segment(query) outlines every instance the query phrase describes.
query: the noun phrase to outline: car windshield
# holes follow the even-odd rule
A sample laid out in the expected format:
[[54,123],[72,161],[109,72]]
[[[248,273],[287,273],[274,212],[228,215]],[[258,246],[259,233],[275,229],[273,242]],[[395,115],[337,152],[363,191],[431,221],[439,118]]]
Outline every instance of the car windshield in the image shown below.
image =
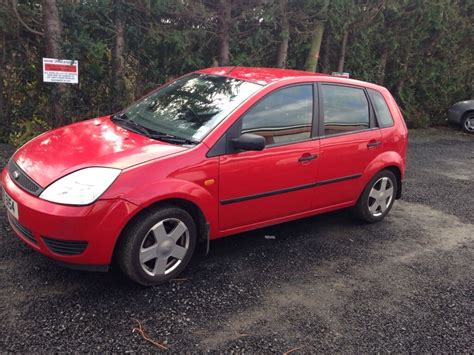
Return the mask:
[[135,103],[121,112],[119,116],[134,124],[143,127],[149,132],[170,136],[198,143],[232,111],[252,94],[262,87],[258,84],[222,76],[198,74],[191,74],[176,80]]

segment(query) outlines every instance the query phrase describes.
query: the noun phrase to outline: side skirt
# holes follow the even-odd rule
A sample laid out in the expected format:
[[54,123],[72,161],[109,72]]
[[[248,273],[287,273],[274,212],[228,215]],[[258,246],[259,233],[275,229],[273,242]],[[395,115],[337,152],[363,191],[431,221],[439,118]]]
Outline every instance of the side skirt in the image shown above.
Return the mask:
[[354,206],[356,203],[356,201],[351,201],[327,207],[312,210],[300,213],[274,219],[262,222],[260,222],[243,226],[220,231],[218,235],[210,237],[210,240],[218,239],[226,236],[260,228],[268,226],[282,223],[291,221],[320,214],[345,208]]

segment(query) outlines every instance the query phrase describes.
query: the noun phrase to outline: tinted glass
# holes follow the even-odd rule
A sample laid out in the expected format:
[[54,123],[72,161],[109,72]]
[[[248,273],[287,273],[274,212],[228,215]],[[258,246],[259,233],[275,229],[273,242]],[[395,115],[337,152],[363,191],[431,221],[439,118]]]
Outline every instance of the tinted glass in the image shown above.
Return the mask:
[[390,112],[385,100],[382,95],[378,92],[373,90],[369,90],[369,94],[374,107],[377,119],[380,127],[389,127],[393,125],[393,119]]
[[313,90],[312,85],[302,85],[300,86],[294,86],[282,89],[270,94],[256,104],[247,112],[243,118],[242,127],[242,133],[250,133],[259,135],[264,137],[267,145],[277,144],[303,140],[311,137],[313,101]]
[[183,138],[199,141],[203,138],[236,107],[261,87],[260,85],[227,77],[211,75],[193,74],[179,79],[133,104],[122,112],[130,119],[140,125],[157,132],[174,135]]
[[322,85],[322,92],[324,112],[324,135],[337,134],[366,129],[369,128],[369,108],[367,99],[365,95],[364,90],[356,88],[332,85]]

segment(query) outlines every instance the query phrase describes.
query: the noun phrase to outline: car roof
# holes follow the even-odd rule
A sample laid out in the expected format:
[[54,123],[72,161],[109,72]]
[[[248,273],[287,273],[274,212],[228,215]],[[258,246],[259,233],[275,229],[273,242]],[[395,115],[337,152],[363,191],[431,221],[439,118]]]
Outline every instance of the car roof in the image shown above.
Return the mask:
[[286,79],[295,78],[303,78],[307,79],[316,78],[327,78],[330,82],[335,83],[361,86],[374,89],[381,91],[386,90],[386,88],[373,83],[341,77],[339,77],[327,74],[310,72],[299,70],[274,68],[256,67],[226,66],[228,67],[212,67],[196,71],[196,73],[224,76],[256,83],[261,85],[265,85]]
[[284,79],[299,77],[308,77],[331,76],[327,74],[308,72],[299,70],[272,68],[254,67],[226,66],[228,67],[216,67],[208,68],[197,71],[198,73],[225,76],[233,78],[252,82],[264,85]]

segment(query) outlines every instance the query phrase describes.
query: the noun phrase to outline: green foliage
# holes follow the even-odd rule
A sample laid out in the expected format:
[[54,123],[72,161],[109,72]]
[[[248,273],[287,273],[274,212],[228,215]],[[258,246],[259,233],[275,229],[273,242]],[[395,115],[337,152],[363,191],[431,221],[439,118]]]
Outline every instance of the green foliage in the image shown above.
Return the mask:
[[21,121],[14,124],[15,126],[13,131],[9,137],[9,143],[10,143],[17,147],[22,145],[33,138],[41,133],[51,129],[51,128],[46,121],[38,117],[34,117],[30,120],[26,121]]
[[[389,88],[399,102],[410,126],[421,127],[444,123],[446,109],[454,102],[473,97],[474,2],[459,0],[374,0],[370,1],[350,0],[288,0],[289,32],[282,33],[280,23],[279,0],[233,0],[232,5],[232,19],[230,38],[230,60],[232,65],[271,66],[275,64],[280,40],[289,38],[287,67],[302,69],[307,59],[315,21],[324,21],[324,33],[317,70],[329,72],[337,69],[344,30],[350,29],[344,68],[353,78],[379,83]],[[211,0],[154,1],[58,0],[63,26],[63,50],[65,58],[79,60],[80,84],[71,85],[65,111],[70,122],[111,113],[114,107],[113,86],[113,50],[115,37],[114,6],[121,5],[125,15],[125,76],[122,81],[122,106],[126,105],[160,84],[185,73],[214,64],[218,56],[219,40],[219,7]],[[41,62],[44,53],[42,37],[26,29],[14,16],[10,1],[0,3],[0,96],[0,140],[18,145],[51,126],[51,89],[55,84],[42,83]],[[38,31],[42,30],[41,0],[18,0],[18,10],[23,20]],[[384,8],[371,18],[372,11],[382,4]]]

